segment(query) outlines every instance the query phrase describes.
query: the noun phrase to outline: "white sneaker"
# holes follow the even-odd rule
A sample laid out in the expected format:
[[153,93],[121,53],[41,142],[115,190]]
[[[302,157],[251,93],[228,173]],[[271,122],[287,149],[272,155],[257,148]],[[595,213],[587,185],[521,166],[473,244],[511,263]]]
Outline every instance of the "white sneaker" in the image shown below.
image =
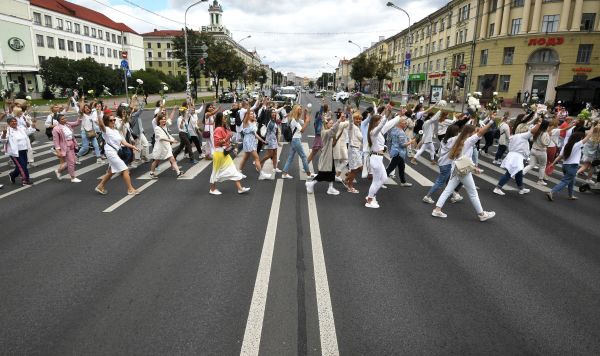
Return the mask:
[[344,182],[340,176],[335,176],[335,181],[337,182],[344,183]]
[[422,201],[429,204],[433,204],[436,202],[433,199],[427,196],[423,197]]
[[293,179],[294,177],[286,173],[284,173],[281,178],[284,179]]
[[250,192],[250,188],[248,187],[242,187],[239,191],[238,189],[238,194],[244,194],[248,192],[249,190]]
[[305,183],[306,189],[308,194],[313,194],[314,192],[314,187],[317,182],[315,181],[308,181],[306,182]]
[[594,183],[596,182],[592,179],[589,179],[585,180],[586,183],[592,185],[596,184]]
[[386,189],[389,188],[385,185],[382,185],[381,188],[382,189]]
[[36,164],[33,162],[28,162],[28,166],[32,167],[36,167]]
[[79,183],[83,181],[77,178],[72,178],[71,181],[73,183]]
[[369,208],[373,208],[376,209],[380,207],[378,203],[374,198],[371,202],[367,202],[365,203],[365,207]]
[[547,186],[547,183],[546,182],[542,180],[538,180],[537,183],[538,185]]
[[524,188],[522,189],[520,189],[519,192],[520,195],[526,194],[530,192],[530,189]]
[[99,158],[98,158],[96,162],[98,164],[104,164],[105,162],[103,159]]
[[76,160],[75,164],[78,165],[82,164],[81,163],[81,161],[79,157],[77,157]]
[[388,177],[392,179],[395,179],[396,178],[395,173],[390,173],[390,175]]
[[328,187],[327,194],[332,195],[338,195],[341,193],[338,190],[332,187],[330,187],[329,189]]
[[455,192],[454,192],[450,200],[452,204],[463,200],[463,197],[459,194]]
[[217,189],[214,190],[209,190],[209,193],[213,195],[220,195],[223,193],[221,192]]
[[489,212],[484,211],[481,215],[478,215],[480,221],[482,222],[490,219],[494,217],[495,216],[495,212],[491,211]]
[[270,179],[271,175],[272,174],[266,174],[262,172],[259,175],[258,179],[261,180]]
[[494,187],[493,193],[497,194],[498,195],[504,196],[505,194],[500,188],[496,187],[495,189]]
[[62,180],[60,179],[62,178],[60,173],[57,168],[54,172],[55,174],[57,179],[60,180]]
[[433,217],[446,218],[447,218],[447,214],[446,214],[441,211],[433,210],[431,214]]
[[282,173],[282,170],[278,169],[280,168],[275,168],[274,171],[276,173]]
[[400,183],[400,186],[405,187],[411,187],[413,184],[409,182],[404,182],[406,183]]

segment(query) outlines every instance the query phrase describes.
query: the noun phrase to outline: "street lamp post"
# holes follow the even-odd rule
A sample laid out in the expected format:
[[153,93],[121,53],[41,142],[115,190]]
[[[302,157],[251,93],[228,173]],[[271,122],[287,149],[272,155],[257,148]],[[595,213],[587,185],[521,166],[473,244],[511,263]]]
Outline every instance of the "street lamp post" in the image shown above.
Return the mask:
[[190,9],[191,8],[199,3],[209,1],[207,0],[200,0],[196,2],[187,7],[187,8],[184,15],[184,44],[185,50],[186,72],[186,86],[188,101],[191,97],[190,80],[190,73],[188,55],[188,50],[187,27],[187,14]]
[[252,37],[253,36],[249,35],[243,38],[238,41],[238,44],[242,42],[242,41]]
[[406,46],[405,63],[405,80],[402,97],[402,105],[406,105],[408,102],[408,85],[409,67],[406,63],[407,60],[410,59],[410,45],[412,44],[411,29],[411,23],[410,16],[407,11],[397,6],[391,2],[386,3],[387,7],[391,7],[403,12],[407,15],[409,23],[408,26],[408,39],[404,42],[408,44]]
[[348,40],[348,43],[350,43],[358,47],[359,51],[359,55],[362,51],[362,47],[356,43],[351,40]]

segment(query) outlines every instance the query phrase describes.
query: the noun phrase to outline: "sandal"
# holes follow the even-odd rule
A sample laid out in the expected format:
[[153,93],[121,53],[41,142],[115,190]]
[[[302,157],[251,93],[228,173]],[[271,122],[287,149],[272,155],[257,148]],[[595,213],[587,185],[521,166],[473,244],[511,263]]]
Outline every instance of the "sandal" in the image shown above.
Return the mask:
[[358,194],[359,192],[358,190],[352,187],[353,188],[349,188],[346,190],[350,193]]

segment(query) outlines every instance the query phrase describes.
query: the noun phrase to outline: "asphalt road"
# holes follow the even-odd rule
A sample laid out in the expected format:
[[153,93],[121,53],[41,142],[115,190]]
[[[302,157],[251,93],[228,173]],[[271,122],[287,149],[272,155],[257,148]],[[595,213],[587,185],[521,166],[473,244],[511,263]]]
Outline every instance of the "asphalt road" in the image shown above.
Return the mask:
[[[52,177],[55,164],[42,131],[35,146],[37,166],[31,170],[37,185],[27,188],[9,185],[5,155],[0,158],[0,215],[2,223],[0,243],[0,354],[87,355],[219,355],[246,354],[283,355],[492,354],[587,355],[600,354],[600,253],[599,194],[578,194],[579,201],[568,201],[563,191],[552,203],[545,200],[541,187],[525,182],[532,193],[522,196],[512,189],[503,198],[492,193],[493,185],[502,174],[491,167],[489,158],[481,158],[485,174],[475,178],[484,209],[496,211],[496,218],[480,224],[468,200],[446,206],[447,220],[430,217],[431,207],[420,200],[436,177],[435,167],[422,160],[407,176],[412,188],[391,184],[377,195],[382,209],[366,209],[363,204],[369,181],[358,180],[359,194],[326,195],[326,184],[317,184],[314,195],[307,195],[296,159],[291,172],[295,180],[259,181],[249,161],[243,172],[249,176],[243,183],[253,189],[246,195],[237,195],[233,183],[221,183],[222,197],[207,194],[211,166],[206,160],[194,167],[180,154],[180,163],[190,179],[175,179],[174,171],[163,169],[158,180],[146,180],[148,164],[131,171],[135,187],[145,187],[141,194],[129,199],[119,177],[109,183],[107,197],[92,192],[105,168],[90,158],[77,167],[83,182],[75,185]],[[314,113],[319,102],[307,94],[302,102],[312,101]],[[281,165],[287,156],[290,145],[282,145]],[[150,128],[150,112],[144,114],[145,127]],[[304,138],[310,145],[312,128]]]

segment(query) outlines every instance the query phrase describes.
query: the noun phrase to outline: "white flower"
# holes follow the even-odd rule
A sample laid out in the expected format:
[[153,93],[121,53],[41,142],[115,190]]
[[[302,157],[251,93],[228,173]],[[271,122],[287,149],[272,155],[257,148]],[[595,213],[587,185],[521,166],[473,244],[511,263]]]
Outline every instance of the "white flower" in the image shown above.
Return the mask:
[[132,86],[128,86],[128,89],[134,89],[134,87]]
[[440,100],[437,104],[437,106],[442,107],[443,107],[447,106],[447,102],[444,100]]
[[139,79],[136,80],[136,81],[139,85],[143,85],[143,80]]
[[450,104],[454,104],[454,101],[450,101]]
[[307,106],[308,109],[312,108],[312,104],[310,103],[308,103]]
[[493,96],[498,96],[498,92],[493,92]]
[[81,81],[84,79],[82,77],[78,77],[77,80],[77,82]]
[[421,131],[417,132],[421,135],[423,135],[423,130],[419,130]]
[[93,94],[94,92],[93,88],[92,90],[91,88],[89,91],[88,89],[88,94]]
[[32,100],[31,96],[26,96],[26,98],[24,99],[28,100]]
[[165,85],[163,88],[164,91],[168,91],[169,90],[168,86]]
[[473,94],[469,93],[468,92],[467,97],[471,97],[472,95]]
[[172,121],[169,117],[169,119],[167,119],[167,125],[170,126],[172,125]]

